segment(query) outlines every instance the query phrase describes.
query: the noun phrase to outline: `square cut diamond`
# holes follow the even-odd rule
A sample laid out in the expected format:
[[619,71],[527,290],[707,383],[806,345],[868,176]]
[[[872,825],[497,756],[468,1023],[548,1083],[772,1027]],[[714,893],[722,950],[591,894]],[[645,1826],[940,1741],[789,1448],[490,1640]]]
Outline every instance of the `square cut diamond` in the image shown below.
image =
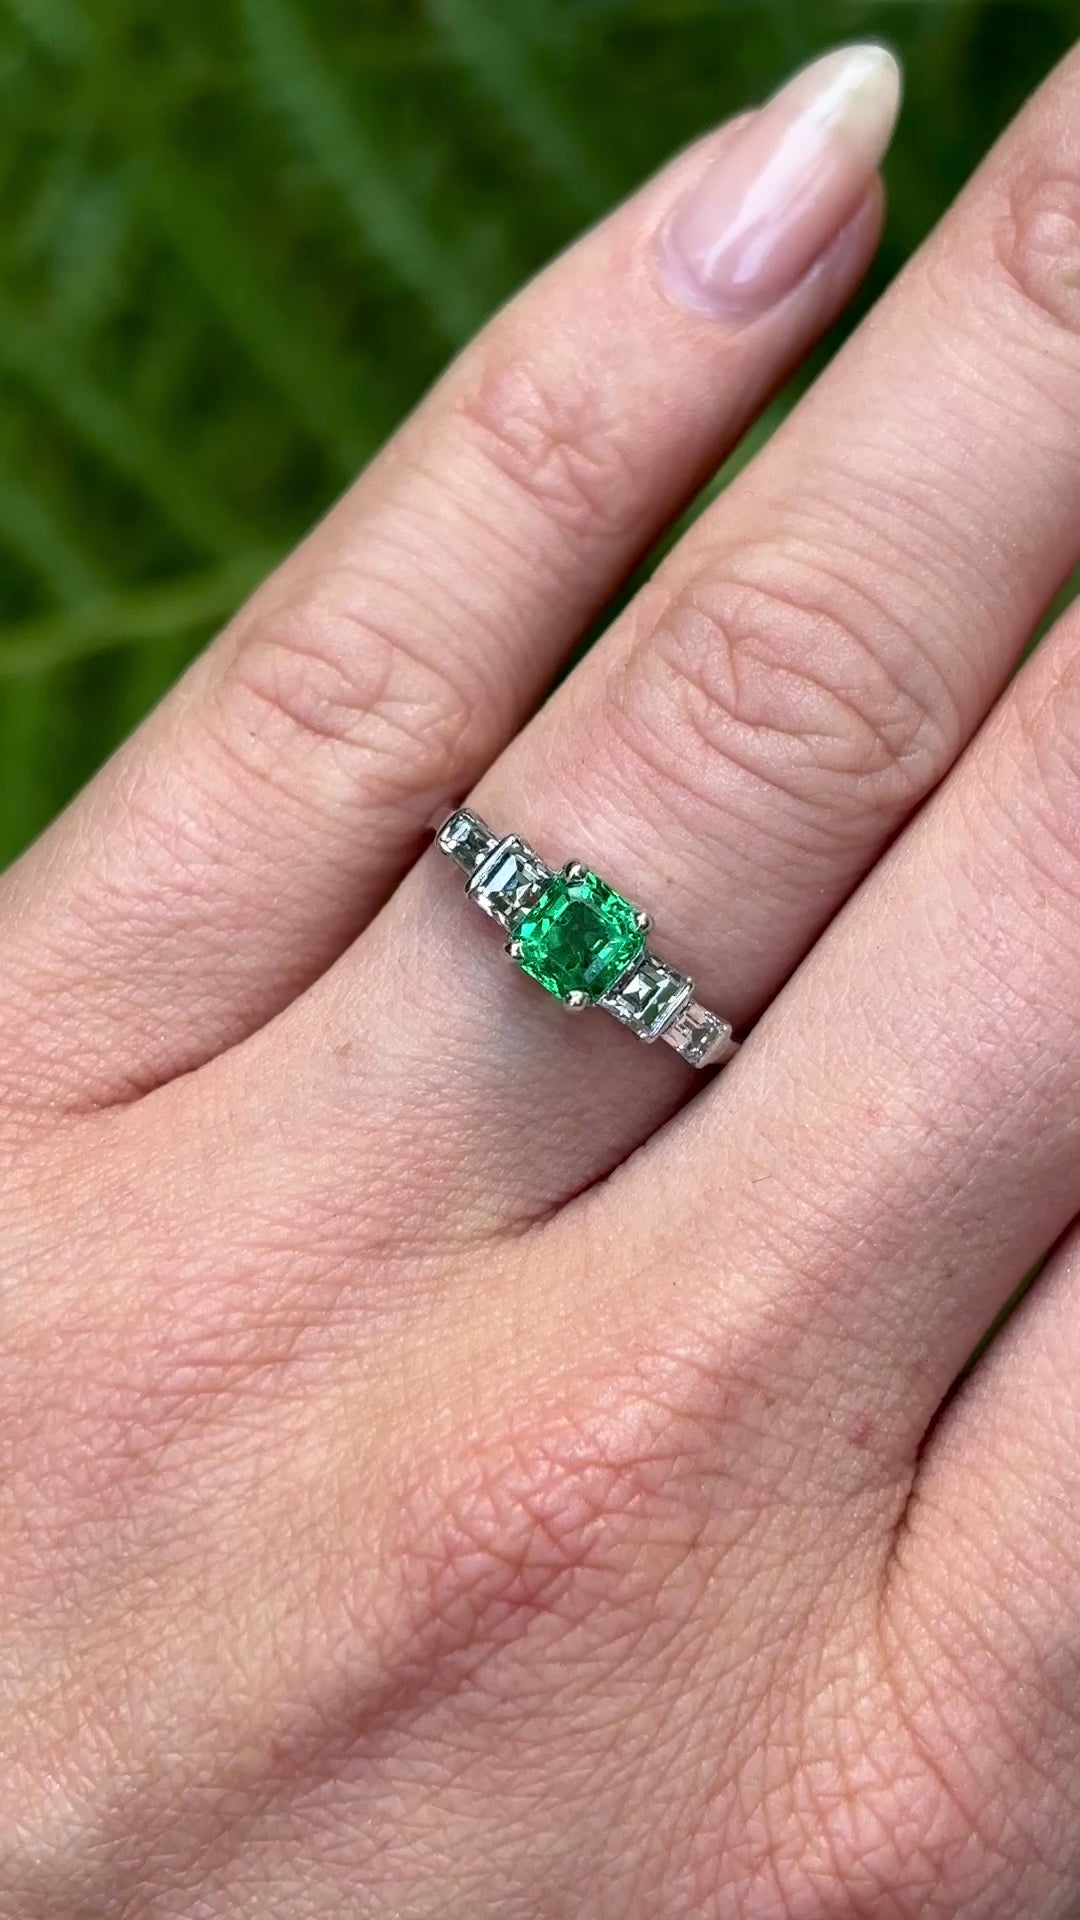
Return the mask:
[[603,1005],[645,1042],[650,1043],[660,1037],[689,1001],[693,991],[690,979],[646,951],[634,971],[605,996]]
[[729,1024],[695,1002],[690,1002],[662,1036],[678,1050],[691,1066],[700,1067],[708,1064],[712,1054],[731,1040],[731,1029]]
[[467,888],[467,894],[487,914],[506,930],[511,931],[541,896],[553,877],[551,871],[521,839],[511,836],[497,843],[489,856],[475,872]]

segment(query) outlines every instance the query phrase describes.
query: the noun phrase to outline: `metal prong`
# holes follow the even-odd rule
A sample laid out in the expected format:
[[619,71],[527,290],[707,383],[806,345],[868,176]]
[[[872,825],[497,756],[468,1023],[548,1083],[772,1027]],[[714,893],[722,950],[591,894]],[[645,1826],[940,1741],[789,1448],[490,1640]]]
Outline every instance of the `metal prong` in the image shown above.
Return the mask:
[[562,867],[562,876],[571,882],[579,882],[586,878],[589,870],[583,862],[571,860]]
[[575,1014],[581,1012],[591,1004],[589,996],[582,991],[574,990],[566,995],[563,1003],[568,1012]]
[[511,938],[507,943],[504,949],[506,956],[511,960],[515,962],[519,961],[521,956],[522,950],[521,942],[515,938]]
[[651,932],[654,924],[652,915],[643,909],[637,909],[635,913],[635,923],[638,930],[644,934]]

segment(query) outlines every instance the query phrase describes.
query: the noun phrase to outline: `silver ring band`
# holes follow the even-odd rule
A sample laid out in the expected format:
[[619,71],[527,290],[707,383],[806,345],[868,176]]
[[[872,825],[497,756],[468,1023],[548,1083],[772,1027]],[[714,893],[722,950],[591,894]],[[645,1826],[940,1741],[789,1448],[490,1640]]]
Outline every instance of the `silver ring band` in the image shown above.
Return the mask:
[[466,894],[509,935],[507,951],[522,969],[574,1013],[591,1004],[604,1008],[647,1045],[661,1038],[695,1069],[725,1064],[738,1049],[729,1024],[696,1002],[692,980],[657,957],[646,943],[652,920],[583,865],[572,860],[558,872],[545,864],[530,846],[517,836],[498,837],[472,810],[461,808],[449,816],[437,833],[436,844],[467,877]]

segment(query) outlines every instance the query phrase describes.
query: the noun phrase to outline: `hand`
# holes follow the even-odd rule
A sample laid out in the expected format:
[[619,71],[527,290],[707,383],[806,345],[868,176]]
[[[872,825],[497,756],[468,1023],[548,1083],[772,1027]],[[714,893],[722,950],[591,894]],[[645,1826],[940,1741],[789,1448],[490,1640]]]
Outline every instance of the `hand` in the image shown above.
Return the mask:
[[[1080,619],[1069,612],[985,719],[1080,546],[1080,58],[1054,76],[899,283],[768,447],[703,517],[533,721],[525,718],[599,606],[851,291],[873,245],[897,80],[882,53],[832,55],[763,110],[690,151],[499,316],[333,513],[2,887],[0,985],[4,1217],[0,1429],[0,1903],[3,1920],[570,1920],[1048,1919],[1073,1913],[1080,1849],[1080,1136]],[[499,940],[427,842],[431,823],[475,783],[479,812],[556,861],[579,856],[656,914],[656,943],[750,1039],[731,1069],[709,1082],[594,1012],[575,1022],[498,956]],[[1034,1290],[957,1392],[952,1383],[1033,1262],[1058,1243]]]

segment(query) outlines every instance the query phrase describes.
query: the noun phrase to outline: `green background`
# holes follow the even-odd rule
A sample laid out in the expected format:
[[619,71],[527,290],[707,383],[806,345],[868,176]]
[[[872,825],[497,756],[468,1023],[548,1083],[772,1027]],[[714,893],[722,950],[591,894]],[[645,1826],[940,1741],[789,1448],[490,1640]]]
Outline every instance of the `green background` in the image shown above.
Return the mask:
[[340,490],[462,340],[523,277],[673,150],[720,117],[768,93],[790,68],[838,39],[883,35],[905,56],[909,97],[890,166],[888,235],[868,296],[896,271],[1018,104],[1080,29],[1080,0],[896,0],[890,4],[829,4],[822,0],[202,0],[0,0],[0,858],[9,858],[79,785],[268,566]]

